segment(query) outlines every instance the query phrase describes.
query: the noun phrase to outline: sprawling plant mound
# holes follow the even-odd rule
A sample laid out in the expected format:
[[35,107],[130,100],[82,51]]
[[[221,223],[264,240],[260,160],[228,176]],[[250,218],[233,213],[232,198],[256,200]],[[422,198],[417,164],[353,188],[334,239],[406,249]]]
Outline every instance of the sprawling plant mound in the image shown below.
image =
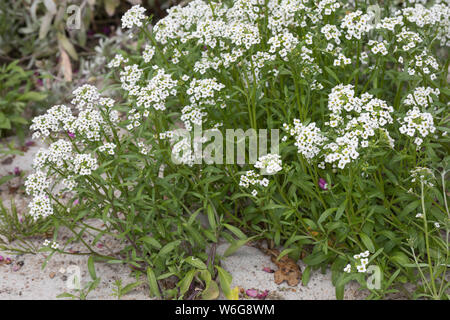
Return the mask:
[[[117,263],[128,263],[137,272],[146,272],[153,295],[216,298],[218,293],[217,280],[228,297],[232,297],[229,274],[222,269],[216,247],[221,238],[231,243],[226,256],[250,241],[269,239],[269,244],[285,248],[281,254],[304,262],[303,283],[307,284],[311,270],[331,266],[337,296],[342,298],[345,282],[356,280],[376,298],[399,290],[406,281],[416,284],[415,296],[444,297],[448,284],[443,280],[448,262],[448,213],[445,185],[448,155],[448,90],[447,83],[450,8],[444,0],[430,4],[384,1],[384,6],[329,0],[265,0],[209,2],[195,0],[183,7],[175,6],[152,28],[143,8],[135,6],[122,17],[123,28],[130,28],[137,41],[138,52],[117,54],[108,66],[121,83],[120,87],[111,88],[114,100],[87,84],[73,92],[72,107],[59,105],[33,120],[34,137],[48,141],[49,147],[38,152],[34,164],[37,171],[27,180],[27,192],[34,196],[29,211],[36,219],[53,219],[56,228],[63,226],[73,230],[77,241],[87,232],[95,234],[94,244],[106,235],[116,237],[122,245],[121,254],[99,255],[91,243],[85,243],[91,255]],[[282,135],[278,151],[259,155],[256,162],[250,160],[254,156],[248,146],[244,165],[222,160],[226,153],[214,148],[214,162],[205,150],[212,142],[226,144],[226,131],[230,129],[280,129]],[[366,283],[366,271],[375,272],[375,281]],[[105,227],[95,228],[91,219],[101,219]],[[212,135],[194,135],[197,127]],[[64,252],[67,243],[49,250]],[[166,279],[176,279],[177,287],[168,285]],[[189,139],[178,134],[183,128]]]

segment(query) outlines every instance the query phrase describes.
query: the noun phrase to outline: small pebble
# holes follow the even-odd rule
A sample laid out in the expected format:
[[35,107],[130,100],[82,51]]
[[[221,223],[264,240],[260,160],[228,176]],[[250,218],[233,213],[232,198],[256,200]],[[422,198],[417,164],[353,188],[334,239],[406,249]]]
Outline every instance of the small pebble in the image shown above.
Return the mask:
[[55,272],[51,272],[49,275],[49,276],[52,280],[55,276],[56,275]]

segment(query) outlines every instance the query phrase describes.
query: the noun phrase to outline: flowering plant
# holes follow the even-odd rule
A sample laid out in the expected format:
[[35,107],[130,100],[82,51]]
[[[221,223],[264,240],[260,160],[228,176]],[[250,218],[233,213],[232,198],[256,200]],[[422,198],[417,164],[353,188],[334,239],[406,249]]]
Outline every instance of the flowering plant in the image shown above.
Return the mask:
[[[121,85],[112,89],[112,98],[87,84],[74,91],[73,107],[58,105],[33,120],[34,137],[48,141],[49,147],[37,153],[34,163],[37,172],[28,178],[27,192],[33,196],[29,212],[37,219],[53,219],[56,226],[68,227],[81,240],[84,233],[92,232],[95,243],[108,234],[122,243],[120,254],[100,254],[85,242],[90,254],[113,262],[130,264],[135,272],[147,274],[152,294],[165,297],[214,298],[218,296],[216,275],[225,294],[230,296],[229,275],[221,267],[216,247],[221,238],[231,242],[225,256],[251,240],[268,239],[296,260],[306,254],[303,284],[307,284],[310,271],[330,264],[338,298],[342,296],[345,283],[356,279],[366,289],[366,264],[377,265],[386,279],[379,288],[369,288],[373,298],[397,291],[398,285],[407,280],[416,283],[414,268],[431,276],[431,285],[418,287],[415,294],[440,298],[447,286],[440,277],[445,275],[448,256],[448,212],[445,185],[448,155],[448,98],[447,77],[449,62],[447,52],[450,8],[444,0],[430,4],[388,1],[375,13],[370,5],[333,0],[263,0],[211,1],[193,0],[186,5],[169,8],[167,16],[152,27],[142,7],[134,6],[122,18],[123,28],[128,28],[138,44],[138,52],[118,53],[108,66]],[[254,163],[208,162],[199,146],[209,141],[205,136],[179,140],[177,132],[181,128],[191,138],[199,126],[212,132],[224,132],[229,129],[281,129],[285,133],[278,151],[260,155]],[[442,172],[442,180],[425,181],[422,175],[411,182],[411,174],[419,166]],[[351,261],[356,252],[363,252],[361,261],[352,269]],[[445,227],[447,238],[442,238],[440,229],[431,227],[432,222]],[[92,227],[91,219],[101,219],[105,228]],[[176,287],[163,286],[167,278],[176,278]],[[67,194],[80,200],[76,206]],[[175,153],[181,153],[177,163],[173,161]],[[67,243],[54,250],[63,252]],[[204,290],[195,291],[192,282]],[[421,210],[422,221],[414,216]]]

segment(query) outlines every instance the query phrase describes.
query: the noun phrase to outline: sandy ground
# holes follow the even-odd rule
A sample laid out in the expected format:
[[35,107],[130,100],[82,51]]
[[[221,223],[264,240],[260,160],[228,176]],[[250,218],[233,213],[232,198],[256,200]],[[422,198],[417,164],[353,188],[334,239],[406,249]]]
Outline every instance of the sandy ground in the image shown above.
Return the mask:
[[[87,267],[87,256],[57,254],[52,256],[44,269],[43,264],[48,256],[48,252],[42,252],[35,254],[14,255],[0,251],[0,255],[11,260],[11,264],[0,263],[0,299],[4,300],[15,299],[57,299],[57,295],[67,292],[75,294],[76,291],[67,286],[67,282],[79,271],[82,287],[91,280]],[[300,284],[294,287],[289,287],[285,282],[277,286],[274,281],[274,275],[263,271],[264,266],[276,270],[277,268],[270,258],[258,249],[250,246],[244,246],[231,256],[222,261],[222,266],[233,275],[232,287],[239,286],[245,290],[249,289],[268,290],[268,299],[335,299],[335,290],[331,283],[331,271],[323,274],[318,271],[312,272],[309,284],[305,287]],[[105,263],[95,263],[96,273],[101,279],[99,286],[88,295],[87,299],[117,299],[113,294],[114,282],[120,278],[124,286],[137,280],[130,275],[130,269],[122,265],[113,265]],[[0,166],[0,177],[14,172],[18,168],[26,177],[31,171],[31,162],[40,145],[33,145],[28,148],[23,156],[16,155],[11,159],[3,162]],[[15,189],[20,183],[20,178],[15,178],[9,183],[1,187],[1,197],[6,203],[13,197],[17,206],[25,213],[28,201],[23,193]],[[121,298],[123,299],[149,299],[147,284],[142,284],[134,290]],[[352,283],[346,286],[345,299],[363,299],[367,293],[358,290],[358,284]],[[222,253],[227,249],[228,244],[222,244],[218,246],[218,253]],[[44,238],[32,240],[34,245],[40,247]],[[76,243],[70,248],[65,248],[73,251],[82,249]],[[105,243],[105,247],[113,247],[117,248],[117,243]],[[59,236],[62,240],[70,234],[62,232]],[[299,263],[303,271],[305,266]],[[15,192],[9,191],[11,186]]]

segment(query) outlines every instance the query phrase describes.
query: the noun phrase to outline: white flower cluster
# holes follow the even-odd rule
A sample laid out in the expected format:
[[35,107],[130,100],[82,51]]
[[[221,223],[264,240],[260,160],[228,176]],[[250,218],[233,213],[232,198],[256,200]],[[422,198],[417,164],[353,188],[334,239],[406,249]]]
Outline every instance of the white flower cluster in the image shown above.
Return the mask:
[[63,179],[62,183],[64,187],[67,191],[72,191],[77,185],[77,184],[74,179],[74,177],[73,175],[69,175],[68,177]]
[[124,58],[123,55],[119,54],[116,54],[114,58],[108,63],[107,67],[110,68],[115,68],[119,67],[122,63],[126,63],[129,61],[128,58]]
[[68,140],[60,139],[55,142],[51,144],[47,150],[42,153],[46,155],[46,160],[50,162],[53,165],[59,168],[64,166],[64,163],[72,159],[72,145]]
[[[353,257],[355,260],[359,260],[360,261],[356,263],[356,268],[359,273],[365,273],[367,270],[367,265],[369,261],[368,256],[369,258],[370,252],[368,251],[366,251],[359,254],[353,256]],[[346,264],[348,265],[344,268],[344,272],[348,273],[352,272],[352,265],[350,264]]]
[[329,40],[333,39],[337,45],[341,43],[340,39],[341,33],[338,28],[334,25],[327,24],[321,28],[321,33],[323,33],[326,39]]
[[50,241],[47,239],[43,242],[43,246],[48,247],[50,247],[55,250],[59,249],[59,244],[55,242]]
[[147,155],[149,153],[150,149],[148,147],[147,148],[143,142],[138,142],[137,145],[139,149],[139,152],[144,155]]
[[418,27],[422,28],[428,25],[440,24],[443,19],[448,18],[448,2],[447,5],[433,5],[429,10],[421,4],[417,4],[413,7],[409,7],[402,9],[402,12],[397,12],[397,14],[402,14],[404,18],[411,23],[415,23]]
[[287,55],[298,45],[299,41],[293,34],[284,29],[283,34],[277,34],[271,37],[268,41],[268,45],[270,45],[269,53],[273,54],[278,53],[283,60],[287,61]]
[[387,49],[388,44],[386,40],[382,41],[369,40],[368,44],[370,48],[372,53],[376,55],[377,54],[379,53],[384,56],[388,54],[388,50]]
[[339,66],[343,65],[343,66],[351,64],[351,59],[346,57],[346,56],[341,53],[339,53],[338,57],[334,60],[333,65],[334,66]]
[[425,185],[431,187],[433,187],[436,179],[434,174],[432,170],[426,167],[416,167],[415,169],[411,170],[411,182],[413,183],[417,182],[421,182]]
[[50,183],[45,173],[39,170],[34,173],[28,176],[25,182],[26,192],[29,195],[39,195],[44,194],[47,188],[49,187]]
[[407,135],[411,137],[415,137],[414,143],[419,147],[422,143],[424,138],[431,133],[434,133],[436,129],[434,125],[433,117],[430,113],[424,112],[422,113],[418,107],[414,106],[413,108],[409,110],[404,118],[399,120],[402,125],[399,129],[401,133]]
[[292,136],[295,138],[295,145],[298,149],[298,153],[302,154],[306,160],[310,161],[320,153],[321,147],[327,139],[322,133],[315,123],[311,123],[305,126],[298,119],[294,119],[292,127],[286,124],[283,124],[284,129]]
[[122,27],[123,29],[128,28],[133,28],[133,26],[141,27],[143,25],[142,20],[146,19],[144,12],[147,10],[139,5],[136,5],[131,8],[123,15],[121,19],[122,23]]
[[340,27],[346,31],[345,38],[349,40],[353,38],[360,40],[362,36],[372,30],[373,26],[369,23],[373,16],[373,13],[363,14],[361,10],[356,10],[358,11],[348,13],[343,19]]
[[108,154],[112,155],[116,154],[115,153],[114,149],[116,148],[116,144],[112,143],[105,143],[105,144],[99,147],[99,151],[103,152],[107,151]]
[[82,139],[86,139],[92,141],[101,141],[101,136],[102,130],[105,130],[105,122],[99,110],[94,109],[87,109],[80,112],[77,118],[73,121],[69,127],[70,132],[78,134]]
[[75,158],[73,163],[74,167],[73,170],[76,174],[83,175],[89,175],[98,168],[97,160],[94,158],[89,154],[77,154]]
[[35,196],[34,196],[29,205],[30,210],[29,213],[34,219],[35,220],[39,219],[40,217],[45,218],[48,216],[53,214],[53,208],[51,204],[50,200],[48,196],[44,194],[39,194]]
[[[241,175],[239,185],[244,188],[248,188],[251,186],[267,187],[269,184],[269,179],[260,177],[263,175],[273,175],[282,170],[282,163],[281,156],[277,154],[267,154],[259,157],[254,166],[256,168],[260,169],[260,173],[255,172],[254,170],[250,170],[245,173],[245,175]],[[253,189],[251,193],[255,198],[258,194],[258,189]]]
[[341,3],[339,1],[335,0],[320,0],[320,2],[318,2],[316,11],[315,11],[318,16],[318,18],[320,18],[322,14],[326,16],[330,15],[334,12],[341,7]]
[[439,69],[439,65],[435,57],[428,55],[427,49],[424,49],[422,53],[414,56],[412,60],[408,69],[408,73],[415,76],[416,72],[421,72],[427,75],[429,75],[431,80],[435,80],[437,77],[435,73],[432,73],[433,70],[437,72]]
[[204,117],[208,114],[204,110],[204,105],[216,105],[217,101],[222,101],[219,99],[214,100],[215,95],[222,90],[226,86],[216,81],[216,78],[198,79],[191,79],[190,85],[186,92],[189,96],[190,105],[183,107],[181,119],[184,123],[187,130],[191,131],[193,127],[192,125],[201,125],[204,121]]
[[[241,175],[239,185],[244,188],[248,188],[251,186],[256,186],[267,187],[269,184],[269,180],[266,178],[261,178],[261,175],[257,173],[253,170],[248,170],[245,175]],[[257,189],[253,189],[251,193],[252,195],[256,197],[258,193]]]
[[405,51],[409,51],[409,50],[414,48],[423,41],[421,37],[416,33],[408,30],[409,29],[404,28],[401,32],[396,35],[397,41],[398,43],[402,45],[402,49]]
[[439,88],[434,89],[430,87],[416,87],[413,93],[412,94],[408,94],[404,101],[404,104],[408,106],[412,106],[423,107],[425,108],[429,106],[433,103],[433,95],[439,98],[440,92]]
[[280,171],[282,170],[282,163],[281,156],[278,154],[266,154],[268,155],[261,156],[259,157],[254,166],[255,168],[259,168],[264,175],[270,175],[275,174]]
[[146,109],[151,107],[157,110],[166,110],[166,101],[169,96],[174,96],[177,94],[177,90],[175,88],[177,84],[177,81],[172,79],[171,75],[165,72],[165,70],[161,68],[155,68],[156,74],[147,82],[146,86],[140,87],[136,86],[137,98],[136,103],[138,107],[142,106]]
[[324,148],[326,152],[324,162],[333,164],[338,163],[338,168],[343,169],[349,163],[359,157],[359,147],[368,147],[369,143],[368,139],[374,136],[377,129],[383,129],[384,126],[393,122],[392,116],[393,108],[387,105],[385,101],[378,99],[367,93],[363,94],[360,99],[356,96],[352,85],[339,85],[333,88],[329,96],[328,107],[331,112],[330,119],[326,124],[335,129],[338,136],[335,140],[325,145]]
[[140,79],[143,73],[143,71],[135,64],[131,65],[126,65],[122,71],[120,71],[120,80],[122,88],[130,93],[130,95],[137,95],[139,91],[140,86],[136,86],[136,84]]
[[403,17],[399,16],[400,17],[388,17],[384,18],[377,24],[376,28],[379,29],[384,29],[389,30],[393,32],[394,31],[396,26],[402,26],[404,25],[403,21]]
[[145,47],[145,48],[142,55],[143,58],[146,63],[149,63],[153,57],[155,52],[155,47],[147,44]]
[[36,139],[48,137],[52,132],[58,132],[64,130],[68,130],[68,125],[75,119],[71,112],[70,108],[64,105],[56,105],[48,110],[46,114],[38,116],[32,119],[32,124],[29,129],[36,131],[33,134],[33,139]]
[[99,101],[101,97],[96,87],[88,84],[86,84],[74,90],[72,94],[76,96],[72,99],[71,103],[76,106],[79,110],[90,109],[94,108]]

